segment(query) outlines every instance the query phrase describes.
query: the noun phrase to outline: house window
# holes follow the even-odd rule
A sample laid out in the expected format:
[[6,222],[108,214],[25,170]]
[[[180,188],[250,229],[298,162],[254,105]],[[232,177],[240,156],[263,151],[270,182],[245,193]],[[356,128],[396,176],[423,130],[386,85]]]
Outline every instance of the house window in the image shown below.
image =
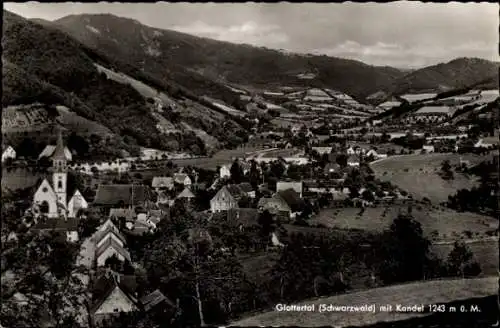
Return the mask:
[[44,193],[48,192],[48,188],[46,187],[45,186],[42,190]]

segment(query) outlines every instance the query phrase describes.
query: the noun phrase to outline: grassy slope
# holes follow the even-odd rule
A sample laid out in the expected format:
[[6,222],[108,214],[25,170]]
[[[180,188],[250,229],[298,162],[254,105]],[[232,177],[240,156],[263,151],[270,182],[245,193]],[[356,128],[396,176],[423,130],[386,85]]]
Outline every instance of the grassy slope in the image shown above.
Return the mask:
[[[412,210],[412,214],[417,221],[421,223],[425,236],[430,237],[433,231],[437,230],[439,234],[437,240],[444,240],[453,241],[459,236],[464,236],[464,231],[468,230],[474,233],[478,233],[481,237],[485,237],[484,233],[493,229],[497,221],[493,218],[473,213],[460,213],[444,208],[434,209],[436,208],[414,206]],[[355,208],[329,209],[321,211],[319,215],[311,219],[311,223],[321,223],[330,228],[349,229],[356,229],[372,231],[382,231],[389,228],[398,213],[407,211],[407,207],[392,206],[385,208],[366,208],[363,214],[359,217],[360,209]]]
[[[465,188],[470,188],[476,184],[474,176],[469,179],[459,174],[455,174],[455,179],[447,182],[437,175],[441,167],[441,163],[445,160],[449,160],[452,167],[460,162],[460,154],[427,154],[425,155],[412,155],[392,157],[374,163],[371,166],[377,177],[382,180],[389,181],[412,194],[416,199],[427,197],[434,203],[446,201],[449,195],[454,194],[458,189]],[[484,160],[484,157],[473,155],[462,155],[463,160],[470,160],[472,166]]]
[[[353,305],[374,304],[378,305],[393,304],[393,307],[397,304],[426,304],[445,303],[458,300],[496,295],[498,287],[498,277],[484,278],[461,280],[443,280],[411,283],[380,288],[359,292],[317,299],[298,304],[316,304],[316,310],[320,304]],[[311,327],[326,326],[334,326],[363,325],[372,324],[377,322],[403,320],[412,317],[420,316],[422,314],[385,312],[367,313],[342,313],[328,312],[324,313],[314,312],[287,312],[269,311],[232,323],[231,326],[307,326]]]

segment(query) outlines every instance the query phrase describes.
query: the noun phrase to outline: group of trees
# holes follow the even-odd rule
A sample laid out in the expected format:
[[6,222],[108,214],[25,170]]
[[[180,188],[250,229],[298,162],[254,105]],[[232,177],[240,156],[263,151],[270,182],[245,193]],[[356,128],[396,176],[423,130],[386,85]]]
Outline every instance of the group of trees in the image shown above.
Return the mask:
[[459,189],[455,195],[449,195],[447,204],[449,207],[459,211],[468,211],[490,215],[496,218],[498,217],[498,193],[499,189],[498,184],[498,157],[494,157],[493,161],[485,161],[474,167],[468,169],[468,173],[479,177],[480,185],[469,189]]

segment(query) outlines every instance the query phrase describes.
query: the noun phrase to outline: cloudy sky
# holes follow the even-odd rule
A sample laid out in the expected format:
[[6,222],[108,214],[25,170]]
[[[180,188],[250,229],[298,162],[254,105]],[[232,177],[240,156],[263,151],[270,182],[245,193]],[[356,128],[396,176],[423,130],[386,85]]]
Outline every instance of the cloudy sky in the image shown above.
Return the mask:
[[403,68],[408,67],[415,68],[449,61],[457,57],[478,57],[499,61],[498,50],[499,17],[498,3],[425,3],[402,1],[383,4],[372,3],[304,4],[278,3],[226,3],[222,4],[162,3],[139,4],[101,3],[5,3],[5,9],[29,18],[57,19],[71,14],[92,13],[108,13],[135,19],[147,25],[159,28],[170,29],[201,36],[238,43],[244,43],[303,53],[320,53],[333,56],[359,60],[372,65],[385,65]]

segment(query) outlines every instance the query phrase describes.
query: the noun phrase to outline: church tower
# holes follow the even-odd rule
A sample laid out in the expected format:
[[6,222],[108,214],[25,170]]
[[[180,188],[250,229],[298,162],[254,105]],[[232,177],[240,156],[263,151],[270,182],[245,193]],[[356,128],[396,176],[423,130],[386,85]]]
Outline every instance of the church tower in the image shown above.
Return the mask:
[[57,142],[56,147],[52,156],[53,164],[53,187],[56,194],[58,202],[62,204],[66,207],[67,205],[67,158],[65,152],[65,148],[63,142],[61,131],[59,129]]

